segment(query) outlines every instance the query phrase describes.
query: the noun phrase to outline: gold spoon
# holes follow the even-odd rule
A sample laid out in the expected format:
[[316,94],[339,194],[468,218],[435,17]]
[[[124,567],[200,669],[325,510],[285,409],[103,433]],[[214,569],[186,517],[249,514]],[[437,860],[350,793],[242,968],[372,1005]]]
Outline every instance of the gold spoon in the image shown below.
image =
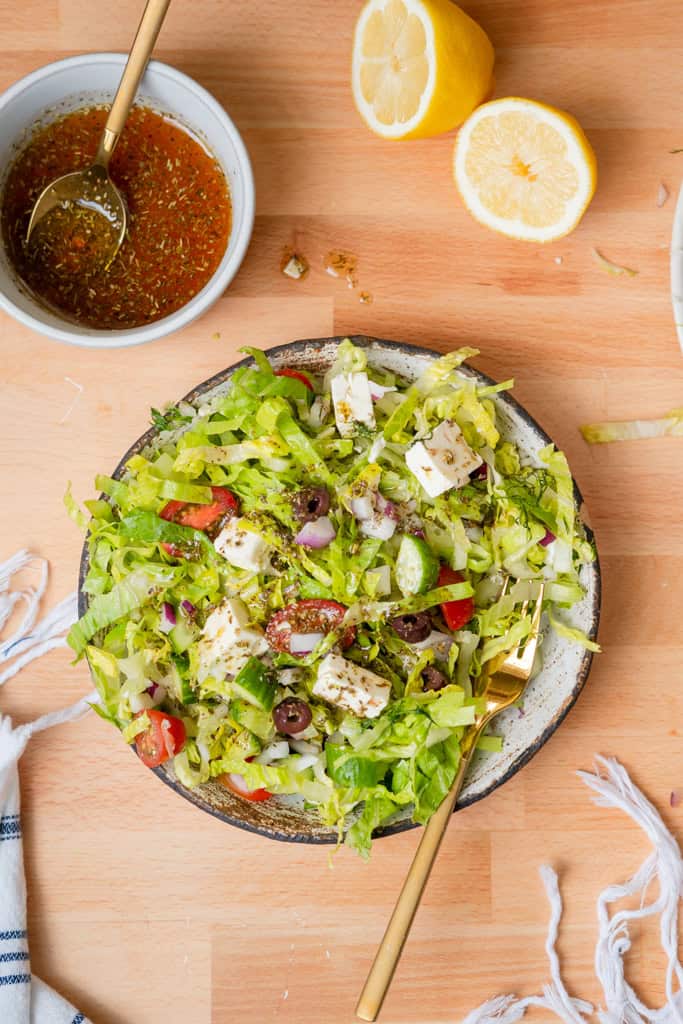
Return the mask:
[[97,250],[97,262],[108,266],[117,254],[126,233],[127,211],[123,196],[109,177],[108,166],[124,126],[171,0],[148,0],[102,134],[93,164],[86,169],[65,174],[51,183],[42,191],[32,210],[26,236],[27,244],[39,223],[42,229],[35,238],[44,233],[62,233],[78,224],[88,240],[88,250]]

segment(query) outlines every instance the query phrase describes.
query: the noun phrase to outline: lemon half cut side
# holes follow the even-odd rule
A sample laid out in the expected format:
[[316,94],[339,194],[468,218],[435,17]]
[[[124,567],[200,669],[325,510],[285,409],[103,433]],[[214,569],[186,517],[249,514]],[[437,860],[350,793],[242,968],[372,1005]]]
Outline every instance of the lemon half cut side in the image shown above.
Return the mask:
[[360,113],[373,132],[387,139],[401,139],[433,136],[451,130],[460,124],[490,92],[494,59],[493,48],[483,29],[450,0],[369,0],[360,13],[354,35],[352,66],[352,85],[354,99]]
[[569,114],[538,102],[519,98],[507,98],[487,103],[477,109],[461,128],[456,141],[454,160],[454,174],[457,187],[468,210],[478,221],[498,232],[519,239],[540,242],[553,241],[571,232],[581,219],[595,191],[597,176],[596,158],[591,146],[577,121]]

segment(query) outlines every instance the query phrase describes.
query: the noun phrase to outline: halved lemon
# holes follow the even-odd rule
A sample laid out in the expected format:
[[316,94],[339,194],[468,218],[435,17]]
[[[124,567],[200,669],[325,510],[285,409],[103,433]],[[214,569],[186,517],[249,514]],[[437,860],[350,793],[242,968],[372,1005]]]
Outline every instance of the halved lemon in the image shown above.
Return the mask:
[[451,130],[460,124],[490,92],[494,59],[493,48],[483,29],[450,0],[369,0],[359,15],[354,35],[352,69],[353,95],[361,116],[375,133],[389,139],[427,137]]
[[454,160],[455,181],[466,206],[477,220],[496,231],[515,238],[539,242],[553,241],[567,234],[576,227],[594,194],[597,178],[596,158],[591,146],[577,121],[570,114],[534,101],[517,98],[508,98],[490,102],[478,108],[461,128],[456,141]]

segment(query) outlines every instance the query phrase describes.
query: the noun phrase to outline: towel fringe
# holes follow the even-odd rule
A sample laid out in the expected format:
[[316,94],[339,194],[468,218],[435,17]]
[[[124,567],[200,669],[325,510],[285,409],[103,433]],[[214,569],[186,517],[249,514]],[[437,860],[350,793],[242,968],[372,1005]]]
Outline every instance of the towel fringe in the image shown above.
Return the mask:
[[[63,634],[76,620],[78,616],[76,592],[72,592],[45,615],[39,624],[35,626],[41,601],[47,586],[49,566],[47,559],[22,549],[0,565],[0,632],[8,621],[15,607],[22,602],[26,607],[23,617],[10,637],[0,643],[0,665],[11,660],[11,664],[0,672],[0,685],[5,683],[32,661],[53,649],[66,646]],[[12,578],[21,571],[35,565],[39,567],[40,573],[38,583],[15,590],[11,589]]]
[[[609,886],[598,896],[597,907],[599,932],[595,953],[595,971],[603,990],[605,1006],[596,1011],[601,1024],[683,1024],[683,971],[678,955],[678,919],[679,901],[683,895],[683,859],[676,840],[666,827],[658,811],[634,784],[621,764],[615,759],[596,756],[594,772],[581,771],[576,773],[593,792],[593,801],[601,807],[621,809],[646,833],[654,848],[632,877],[624,883]],[[546,946],[552,982],[544,988],[543,995],[519,999],[510,994],[487,1001],[464,1018],[462,1024],[512,1024],[522,1018],[530,1005],[546,1009],[567,1024],[583,1024],[595,1010],[590,1003],[569,996],[564,985],[555,946],[562,912],[562,902],[556,873],[548,865],[540,868],[551,910]],[[666,1004],[658,1009],[649,1007],[640,1000],[626,979],[624,958],[630,947],[629,922],[654,915],[660,915],[660,941],[667,960],[665,980]],[[640,892],[640,908],[633,910],[621,910],[610,916],[610,904]],[[648,888],[656,879],[657,897],[646,903]]]

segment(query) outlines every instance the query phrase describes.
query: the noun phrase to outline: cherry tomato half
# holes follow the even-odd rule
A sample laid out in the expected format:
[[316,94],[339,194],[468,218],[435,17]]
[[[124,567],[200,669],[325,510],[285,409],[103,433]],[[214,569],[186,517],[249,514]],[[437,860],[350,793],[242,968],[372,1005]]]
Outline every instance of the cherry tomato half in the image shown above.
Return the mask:
[[162,519],[199,530],[205,531],[226,514],[236,514],[239,510],[239,501],[231,491],[223,487],[211,486],[213,501],[209,504],[197,504],[178,501],[171,501],[166,504],[159,514]]
[[[236,773],[224,773],[217,777],[219,782],[238,796],[252,802],[258,802],[265,801],[271,798],[273,794],[263,788],[259,788],[252,790],[248,790],[244,777]],[[250,757],[246,759],[249,763],[254,758]]]
[[175,544],[166,542],[161,542],[161,546],[166,553],[171,557],[176,558],[181,558],[185,557],[185,552]]
[[[266,638],[271,648],[277,651],[291,653],[291,637],[293,633],[300,634],[327,633],[339,626],[347,610],[345,606],[335,601],[324,599],[303,599],[287,606],[273,615],[269,621],[265,631]],[[354,642],[356,631],[352,625],[345,632],[340,641],[341,647],[348,647]]]
[[313,385],[307,375],[304,373],[288,367],[282,369],[275,372],[275,376],[283,376],[298,380],[306,386],[310,391],[314,391]]
[[138,735],[135,740],[136,749],[139,757],[147,767],[153,768],[158,766],[182,751],[186,741],[186,732],[185,727],[181,719],[158,710],[153,709],[139,712],[135,717],[146,714],[150,721],[150,726],[146,731]]
[[[444,618],[449,629],[454,632],[462,628],[473,616],[475,611],[473,597],[469,597],[459,600],[442,603],[441,608]],[[442,564],[438,579],[438,586],[445,586],[457,583],[465,582],[463,574]]]

